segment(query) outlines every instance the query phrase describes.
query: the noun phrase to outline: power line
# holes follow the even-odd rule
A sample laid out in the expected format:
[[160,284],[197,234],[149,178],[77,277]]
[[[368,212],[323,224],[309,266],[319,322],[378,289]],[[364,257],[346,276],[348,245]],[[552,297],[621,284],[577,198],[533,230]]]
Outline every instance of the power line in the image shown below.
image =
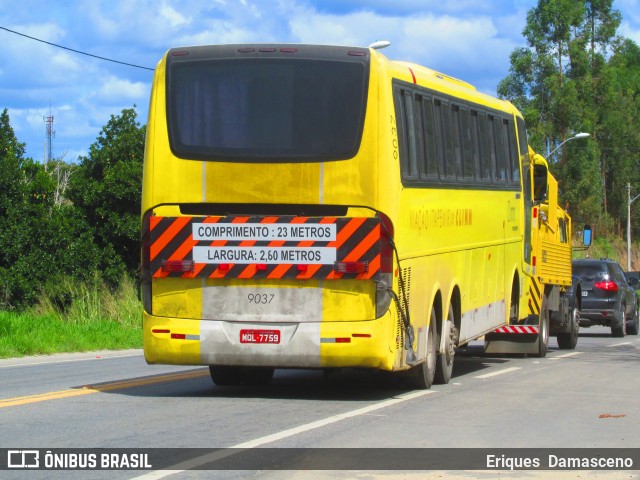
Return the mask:
[[153,71],[155,69],[151,68],[142,66],[124,62],[100,56],[77,50],[60,45],[40,39],[31,36],[0,26],[0,30],[1,29],[14,34],[59,48],[87,56],[95,58],[102,60],[124,65],[137,68]]

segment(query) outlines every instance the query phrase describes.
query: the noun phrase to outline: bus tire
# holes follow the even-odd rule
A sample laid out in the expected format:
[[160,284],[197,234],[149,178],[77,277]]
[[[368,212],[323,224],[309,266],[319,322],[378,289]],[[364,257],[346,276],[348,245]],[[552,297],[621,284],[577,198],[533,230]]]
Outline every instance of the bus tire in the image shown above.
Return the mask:
[[412,374],[408,378],[409,386],[416,389],[428,389],[433,385],[436,369],[436,360],[438,344],[437,323],[435,309],[432,307],[430,322],[427,330],[426,355],[425,361],[412,369]]
[[258,386],[259,385],[263,386],[271,383],[274,373],[274,368],[266,367],[245,367],[242,372],[242,382],[246,385]]
[[443,350],[437,356],[436,362],[435,379],[435,384],[447,384],[451,378],[452,374],[457,336],[453,306],[450,304],[448,315],[443,324],[442,333],[444,340]]
[[214,365],[210,365],[209,368],[212,381],[219,386],[232,386],[239,385],[242,381],[242,367],[236,366]]

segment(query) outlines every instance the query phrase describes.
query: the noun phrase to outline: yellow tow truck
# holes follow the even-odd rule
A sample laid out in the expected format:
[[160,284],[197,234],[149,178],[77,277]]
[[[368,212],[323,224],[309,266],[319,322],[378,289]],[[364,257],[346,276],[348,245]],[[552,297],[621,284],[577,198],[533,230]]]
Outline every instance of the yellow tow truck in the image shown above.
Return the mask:
[[[524,182],[525,248],[523,259],[523,274],[517,312],[512,312],[509,324],[485,336],[485,353],[490,354],[520,353],[544,357],[548,349],[549,335],[555,335],[560,349],[575,349],[578,340],[580,289],[579,281],[572,278],[572,226],[571,217],[558,203],[558,182],[550,172],[547,161],[529,147],[529,161],[524,164],[523,173]],[[591,242],[591,229],[586,225],[582,234],[586,247]]]

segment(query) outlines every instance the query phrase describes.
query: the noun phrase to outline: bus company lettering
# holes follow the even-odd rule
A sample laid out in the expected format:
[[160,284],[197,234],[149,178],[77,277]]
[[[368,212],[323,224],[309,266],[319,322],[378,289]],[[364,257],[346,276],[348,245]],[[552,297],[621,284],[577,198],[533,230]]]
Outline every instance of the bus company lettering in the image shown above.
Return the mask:
[[410,212],[410,222],[411,228],[419,231],[443,228],[455,228],[473,225],[473,210],[470,208],[460,208],[458,209],[412,209]]

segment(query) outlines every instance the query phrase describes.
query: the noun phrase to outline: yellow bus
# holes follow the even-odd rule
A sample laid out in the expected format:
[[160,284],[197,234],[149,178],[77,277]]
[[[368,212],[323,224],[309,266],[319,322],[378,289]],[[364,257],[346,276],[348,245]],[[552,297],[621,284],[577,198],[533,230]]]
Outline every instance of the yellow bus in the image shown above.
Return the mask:
[[275,368],[331,368],[356,367],[397,372],[417,389],[450,381],[456,348],[508,324],[520,323],[527,315],[526,292],[531,246],[531,182],[521,182],[522,165],[529,161],[523,116],[509,103],[481,93],[469,84],[418,65],[390,60],[374,48],[279,44],[188,46],[169,50],[156,67],[148,117],[142,200],[142,275],[144,351],[148,363],[208,365],[214,382],[220,385],[269,383]]

